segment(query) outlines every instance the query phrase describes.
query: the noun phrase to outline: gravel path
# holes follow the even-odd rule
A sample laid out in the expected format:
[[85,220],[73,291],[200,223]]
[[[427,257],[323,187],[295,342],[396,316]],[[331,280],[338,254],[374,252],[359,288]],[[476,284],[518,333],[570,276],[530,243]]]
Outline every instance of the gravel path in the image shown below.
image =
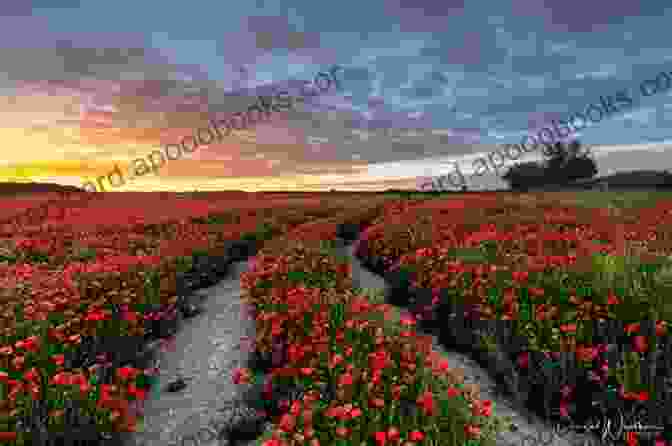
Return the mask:
[[[517,408],[512,401],[496,389],[496,384],[488,372],[468,356],[458,352],[448,351],[440,345],[434,335],[433,340],[434,350],[440,352],[448,361],[451,368],[460,368],[464,370],[465,383],[474,383],[480,386],[481,399],[492,399],[495,413],[500,416],[508,416],[516,426],[518,430],[514,432],[502,432],[497,439],[497,446],[578,446],[586,444],[596,444],[597,438],[573,432],[563,432],[561,437],[554,434],[553,426],[541,420],[538,416],[523,408]],[[354,287],[365,288],[385,289],[385,282],[383,278],[367,270],[355,256],[353,245],[342,248],[341,254],[348,257],[351,262]],[[400,313],[409,315],[405,309]]]
[[[232,373],[235,368],[242,366],[249,348],[242,340],[254,335],[254,321],[244,316],[241,300],[240,274],[247,270],[247,262],[233,263],[226,277],[217,285],[197,291],[199,295],[204,295],[201,305],[204,311],[192,318],[184,320],[174,339],[174,347],[159,355],[160,376],[158,385],[162,392],[153,392],[144,408],[143,432],[134,433],[135,445],[149,446],[175,444],[182,446],[175,439],[197,434],[200,428],[206,426],[209,420],[204,419],[204,414],[212,414],[239,396],[238,386],[232,383]],[[187,386],[182,390],[172,394],[163,389],[178,376],[184,376]],[[203,446],[218,444],[217,440],[199,442]],[[194,442],[183,442],[190,446]]]
[[[197,291],[204,296],[201,304],[204,311],[195,317],[184,320],[174,339],[173,347],[159,355],[160,378],[158,384],[160,392],[152,392],[144,407],[143,430],[134,434],[128,445],[149,446],[213,446],[226,443],[213,439],[180,443],[178,439],[196,435],[199,430],[210,423],[227,403],[241,398],[240,388],[232,382],[232,373],[235,368],[243,366],[250,346],[245,340],[254,338],[254,322],[245,316],[241,301],[240,274],[247,270],[247,261],[232,264],[226,277],[215,286]],[[567,433],[551,442],[552,427],[527,411],[514,408],[509,399],[495,391],[495,383],[488,373],[469,357],[457,352],[446,351],[435,341],[433,346],[447,358],[451,367],[463,368],[466,382],[480,384],[482,398],[493,400],[497,415],[510,416],[518,428],[518,432],[507,432],[500,435],[496,446],[556,446],[575,446],[584,444],[585,436],[573,433]],[[351,260],[353,280],[355,287],[385,289],[385,283],[382,278],[365,269],[353,254],[353,246],[342,247],[340,252]],[[179,376],[184,376],[187,385],[183,390],[173,393],[165,391],[165,386]]]

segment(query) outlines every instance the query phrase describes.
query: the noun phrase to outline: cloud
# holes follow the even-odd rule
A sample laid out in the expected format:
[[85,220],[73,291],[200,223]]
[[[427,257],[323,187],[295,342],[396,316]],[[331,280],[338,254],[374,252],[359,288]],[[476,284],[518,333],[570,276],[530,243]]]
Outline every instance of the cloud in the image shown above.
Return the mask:
[[291,51],[307,48],[319,48],[319,34],[308,33],[296,31],[289,23],[286,17],[274,16],[252,16],[247,18],[247,29],[256,35],[255,41],[258,49],[269,51],[276,49],[287,49]]
[[662,15],[668,6],[663,2],[634,2],[627,0],[598,0],[587,3],[581,0],[568,0],[560,3],[554,0],[513,0],[512,14],[521,16],[525,15],[538,18],[542,17],[546,25],[555,30],[574,32],[593,32],[607,25],[612,25],[616,23],[622,23],[624,18],[639,16],[655,16]]
[[50,9],[70,9],[79,8],[81,5],[81,0],[59,0],[57,3],[50,0],[22,0],[14,2],[13,1],[3,2],[0,6],[0,16],[11,17],[30,16],[37,10],[45,8]]

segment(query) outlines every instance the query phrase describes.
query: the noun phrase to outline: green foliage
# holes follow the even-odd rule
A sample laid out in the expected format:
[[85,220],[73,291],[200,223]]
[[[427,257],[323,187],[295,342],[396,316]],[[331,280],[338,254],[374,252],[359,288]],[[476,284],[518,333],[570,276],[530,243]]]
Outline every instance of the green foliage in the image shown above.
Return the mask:
[[160,302],[160,276],[158,271],[154,270],[149,270],[144,273],[144,302],[148,304],[156,304]]
[[243,240],[254,241],[263,241],[271,239],[275,234],[276,232],[270,224],[266,223],[260,223],[255,231],[250,233],[247,233],[242,236]]
[[182,273],[185,272],[190,271],[193,266],[193,260],[191,256],[179,256],[175,258],[176,267],[177,271]]
[[18,257],[16,254],[10,253],[3,253],[5,254],[0,254],[0,263],[5,262],[12,264],[16,263],[18,261]]
[[29,251],[25,256],[27,262],[30,263],[49,263],[50,258],[48,254],[37,251]]
[[72,258],[76,261],[81,261],[85,262],[95,260],[97,253],[94,248],[87,247],[83,247],[76,250]]

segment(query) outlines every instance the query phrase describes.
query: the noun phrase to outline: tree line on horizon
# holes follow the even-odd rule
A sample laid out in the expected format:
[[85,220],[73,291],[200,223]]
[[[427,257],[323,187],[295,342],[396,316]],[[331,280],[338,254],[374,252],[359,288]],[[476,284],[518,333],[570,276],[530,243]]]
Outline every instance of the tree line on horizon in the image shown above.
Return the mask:
[[598,172],[597,166],[591,152],[588,148],[584,148],[578,140],[574,140],[568,143],[559,142],[548,144],[542,150],[545,160],[541,162],[531,161],[516,164],[510,167],[501,178],[509,184],[510,189],[523,191],[535,187],[550,185],[566,185],[576,181],[593,178]]

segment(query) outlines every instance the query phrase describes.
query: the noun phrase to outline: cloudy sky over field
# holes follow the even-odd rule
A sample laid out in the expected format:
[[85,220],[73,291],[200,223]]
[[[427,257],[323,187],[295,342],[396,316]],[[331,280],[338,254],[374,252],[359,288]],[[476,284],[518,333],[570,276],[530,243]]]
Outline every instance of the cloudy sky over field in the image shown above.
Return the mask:
[[[664,77],[660,91],[644,97],[639,85],[663,72],[672,74],[672,55],[668,35],[672,6],[661,0],[564,0],[473,0],[265,1],[230,2],[195,0],[189,2],[129,1],[25,0],[0,4],[0,132],[5,146],[0,162],[0,180],[21,176],[79,186],[85,181],[110,172],[117,163],[125,173],[132,161],[192,133],[209,122],[246,109],[257,96],[283,90],[299,96],[298,82],[340,64],[341,89],[332,88],[297,105],[293,111],[274,113],[269,122],[259,123],[166,164],[156,173],[133,179],[115,190],[304,189],[383,189],[391,187],[417,187],[417,177],[451,172],[449,161],[456,160],[467,175],[476,154],[487,153],[502,144],[515,144],[556,119],[564,119],[623,90],[632,103],[615,105],[618,110],[575,134],[593,150],[601,174],[634,168],[655,169],[672,168],[672,88],[665,89]],[[502,187],[494,172],[468,180],[471,188]]]

